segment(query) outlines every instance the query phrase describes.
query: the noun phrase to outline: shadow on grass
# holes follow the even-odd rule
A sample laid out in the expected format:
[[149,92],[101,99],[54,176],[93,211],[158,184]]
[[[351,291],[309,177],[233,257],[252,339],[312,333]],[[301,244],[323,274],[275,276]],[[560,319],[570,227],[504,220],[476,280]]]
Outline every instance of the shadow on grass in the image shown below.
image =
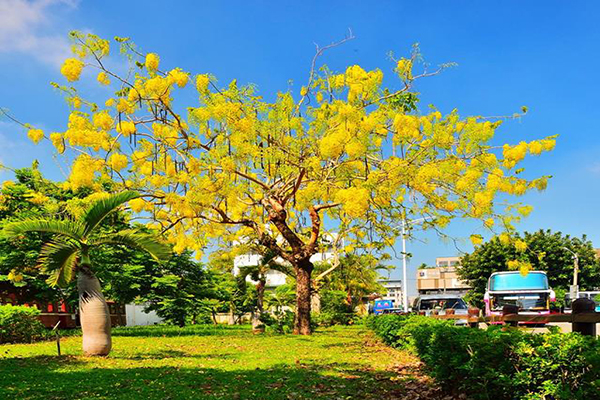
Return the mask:
[[239,354],[229,353],[191,353],[178,350],[164,350],[149,352],[145,354],[125,355],[110,354],[110,359],[127,360],[159,360],[173,358],[190,358],[212,360],[225,360],[240,359]]
[[78,362],[69,358],[40,357],[0,359],[0,399],[86,399],[90,398],[113,399],[162,399],[259,399],[263,400],[284,399],[374,399],[380,400],[401,398],[405,395],[403,383],[395,380],[393,372],[378,372],[361,368],[354,364],[337,364],[317,366],[300,364],[290,365],[279,365],[266,368],[228,370],[201,368],[155,367],[110,368],[111,363],[104,366]]
[[112,329],[112,336],[139,337],[165,337],[188,336],[222,336],[239,335],[246,332],[251,335],[251,327],[247,325],[228,326],[224,325],[193,325],[181,327],[166,325],[155,325],[151,326],[119,327]]

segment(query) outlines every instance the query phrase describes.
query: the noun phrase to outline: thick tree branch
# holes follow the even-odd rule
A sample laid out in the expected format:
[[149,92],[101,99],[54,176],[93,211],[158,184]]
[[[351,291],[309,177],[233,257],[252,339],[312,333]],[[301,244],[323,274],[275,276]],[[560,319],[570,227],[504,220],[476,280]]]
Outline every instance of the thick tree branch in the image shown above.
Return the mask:
[[269,221],[273,223],[287,242],[289,243],[294,253],[298,255],[302,252],[304,244],[302,240],[298,236],[288,225],[286,221],[287,215],[286,211],[278,200],[271,198],[266,198],[262,200],[262,202],[269,216]]
[[286,195],[282,202],[282,204],[284,207],[288,200],[293,197],[300,187],[302,180],[305,175],[306,171],[304,168],[302,168],[294,185],[292,189],[288,195]]

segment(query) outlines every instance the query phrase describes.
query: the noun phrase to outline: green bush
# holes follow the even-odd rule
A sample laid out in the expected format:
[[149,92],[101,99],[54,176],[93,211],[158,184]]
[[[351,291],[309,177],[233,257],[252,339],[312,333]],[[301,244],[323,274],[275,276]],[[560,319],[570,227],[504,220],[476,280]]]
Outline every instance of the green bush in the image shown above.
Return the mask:
[[0,343],[30,343],[35,340],[43,339],[46,335],[46,330],[37,317],[40,314],[38,309],[31,307],[7,305],[0,305]]
[[279,334],[287,334],[293,332],[294,320],[294,313],[289,310],[276,310],[271,313],[265,313],[260,317],[260,321],[266,326],[268,332]]
[[384,315],[369,318],[367,324],[387,344],[415,352],[425,364],[430,374],[445,389],[453,393],[464,393],[473,399],[588,399],[597,398],[600,387],[600,342],[595,338],[582,336],[576,333],[563,334],[555,332],[544,334],[531,334],[515,329],[504,330],[498,326],[491,326],[486,331],[455,326],[447,322],[421,316]]
[[357,319],[357,315],[353,310],[353,305],[347,302],[348,295],[345,291],[329,290],[323,290],[320,294],[320,299],[321,305],[319,313],[315,313],[312,318],[316,324],[321,326],[344,325],[349,325],[354,323],[355,319]]

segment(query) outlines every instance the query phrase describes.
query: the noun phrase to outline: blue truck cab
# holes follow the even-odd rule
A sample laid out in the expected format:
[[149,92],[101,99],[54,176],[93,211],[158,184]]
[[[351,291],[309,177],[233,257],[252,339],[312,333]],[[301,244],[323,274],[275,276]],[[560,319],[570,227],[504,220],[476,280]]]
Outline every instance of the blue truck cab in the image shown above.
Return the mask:
[[373,309],[373,313],[376,315],[382,314],[383,310],[394,308],[391,300],[376,300],[374,303]]

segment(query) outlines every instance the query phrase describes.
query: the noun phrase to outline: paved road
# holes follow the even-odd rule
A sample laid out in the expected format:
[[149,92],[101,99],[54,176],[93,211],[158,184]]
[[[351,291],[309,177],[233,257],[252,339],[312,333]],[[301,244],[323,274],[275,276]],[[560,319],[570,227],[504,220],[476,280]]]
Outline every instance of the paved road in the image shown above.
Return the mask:
[[[552,323],[547,325],[552,325],[559,326],[562,332],[564,333],[571,332],[571,324],[569,323]],[[547,328],[533,328],[532,330],[535,332],[548,332]],[[600,324],[596,324],[596,330],[597,336],[599,335],[600,331]]]

